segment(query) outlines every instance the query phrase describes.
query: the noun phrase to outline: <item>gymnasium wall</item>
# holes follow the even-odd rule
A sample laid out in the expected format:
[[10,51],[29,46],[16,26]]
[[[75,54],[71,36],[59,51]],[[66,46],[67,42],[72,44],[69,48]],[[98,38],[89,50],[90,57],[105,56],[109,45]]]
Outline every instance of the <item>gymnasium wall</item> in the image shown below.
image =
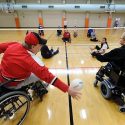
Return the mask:
[[[69,28],[70,27],[75,27],[73,26],[81,27],[85,27],[85,18],[87,14],[89,18],[89,26],[94,27],[107,27],[107,18],[108,20],[109,13],[96,13],[80,12],[62,11],[26,11],[20,10],[22,11],[16,11],[17,14],[19,18],[20,26],[21,27],[38,27],[39,22],[37,21],[40,13],[43,20],[43,23],[44,27],[55,27],[62,26],[62,18],[65,16],[67,19]],[[0,27],[16,27],[15,20],[15,14],[13,13],[7,13],[0,11]],[[53,2],[52,0],[15,0],[16,3],[38,3],[40,2],[46,4],[51,3],[49,4],[58,4],[62,3],[63,5],[64,0],[54,0],[54,3]],[[93,4],[97,4],[95,3],[102,4],[106,4],[106,1],[104,0],[103,1],[97,0],[65,0],[65,2],[70,4],[73,3],[81,4],[85,4],[89,2]],[[112,27],[116,17],[120,18],[120,25],[123,26],[125,25],[125,13],[112,13]],[[125,0],[118,0],[113,2],[120,4],[124,3],[125,5]],[[1,0],[0,2],[4,2],[7,0]]]

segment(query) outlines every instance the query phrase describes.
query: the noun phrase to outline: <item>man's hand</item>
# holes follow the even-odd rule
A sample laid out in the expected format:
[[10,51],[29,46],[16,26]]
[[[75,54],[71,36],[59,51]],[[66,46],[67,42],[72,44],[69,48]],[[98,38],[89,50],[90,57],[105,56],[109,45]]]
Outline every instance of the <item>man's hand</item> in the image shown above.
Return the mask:
[[80,99],[82,94],[80,94],[82,93],[78,91],[70,87],[69,86],[68,93],[69,95],[73,97],[73,98],[77,100]]

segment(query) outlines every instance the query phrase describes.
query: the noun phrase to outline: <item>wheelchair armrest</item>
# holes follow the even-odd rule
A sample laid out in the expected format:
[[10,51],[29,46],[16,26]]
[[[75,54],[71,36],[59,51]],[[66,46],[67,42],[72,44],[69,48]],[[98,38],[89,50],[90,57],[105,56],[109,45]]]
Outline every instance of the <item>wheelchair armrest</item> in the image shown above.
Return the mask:
[[102,76],[104,76],[104,72],[105,68],[104,66],[101,66],[99,70],[96,74],[97,75],[104,77]]

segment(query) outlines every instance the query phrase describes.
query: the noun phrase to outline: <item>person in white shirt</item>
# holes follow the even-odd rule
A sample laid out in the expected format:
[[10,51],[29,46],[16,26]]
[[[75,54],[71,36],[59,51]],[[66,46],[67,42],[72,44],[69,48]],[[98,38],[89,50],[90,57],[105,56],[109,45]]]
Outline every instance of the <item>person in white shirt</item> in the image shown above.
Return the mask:
[[97,44],[95,47],[90,47],[91,53],[92,56],[93,54],[93,52],[100,53],[100,54],[104,54],[105,52],[109,47],[107,42],[107,38],[104,37],[103,39],[102,37],[101,46],[100,48]]
[[64,24],[64,28],[67,28],[67,25],[68,23],[65,17]]

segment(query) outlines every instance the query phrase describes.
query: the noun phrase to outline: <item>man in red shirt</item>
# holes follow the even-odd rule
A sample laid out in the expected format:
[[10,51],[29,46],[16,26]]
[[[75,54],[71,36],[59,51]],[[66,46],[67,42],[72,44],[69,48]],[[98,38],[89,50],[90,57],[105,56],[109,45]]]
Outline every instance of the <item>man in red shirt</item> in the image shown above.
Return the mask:
[[8,84],[7,85],[6,87],[16,89],[20,89],[20,88],[29,84],[35,82],[39,80],[45,81],[46,83],[51,84],[64,92],[69,92],[67,93],[73,97],[73,98],[77,99],[79,98],[81,93],[73,89],[69,86],[67,85],[58,78],[48,71],[48,69],[41,60],[36,55],[40,50],[42,46],[42,45],[46,44],[47,40],[41,38],[38,34],[34,32],[31,32],[27,34],[25,38],[25,42],[24,42],[21,44],[17,42],[1,43],[0,46],[0,53],[4,53],[1,63],[0,68],[1,72],[0,73],[0,82],[4,82],[9,79],[16,78],[16,80],[15,81]]
[[67,31],[69,30],[65,30],[63,36],[62,40],[65,42],[70,42],[71,44],[71,36],[69,32]]

